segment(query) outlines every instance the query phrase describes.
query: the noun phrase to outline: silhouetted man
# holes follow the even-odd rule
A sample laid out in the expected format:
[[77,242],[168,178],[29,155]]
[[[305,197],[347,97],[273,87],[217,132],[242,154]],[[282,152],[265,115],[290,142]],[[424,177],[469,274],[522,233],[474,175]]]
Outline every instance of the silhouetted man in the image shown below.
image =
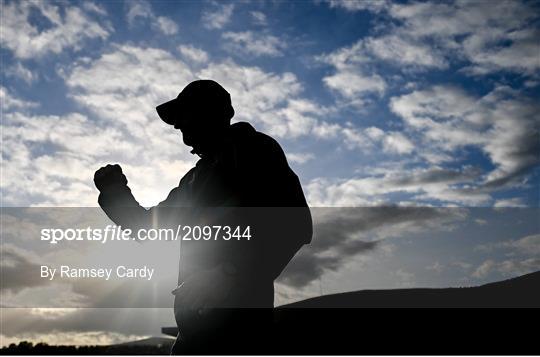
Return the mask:
[[192,152],[201,158],[160,205],[147,210],[138,205],[127,185],[127,181],[119,165],[108,165],[99,169],[94,178],[96,186],[100,190],[99,203],[108,216],[118,225],[136,229],[157,222],[167,225],[208,224],[251,226],[252,239],[236,240],[182,241],[179,283],[175,298],[175,315],[180,332],[173,352],[201,352],[195,349],[205,345],[204,352],[242,351],[241,346],[255,345],[269,336],[268,326],[274,295],[273,282],[300,248],[311,241],[312,229],[311,216],[298,178],[289,166],[283,151],[274,139],[257,131],[247,122],[230,123],[234,113],[229,93],[214,80],[199,80],[188,84],[176,98],[155,108],[161,119],[182,132],[184,143],[193,148]]

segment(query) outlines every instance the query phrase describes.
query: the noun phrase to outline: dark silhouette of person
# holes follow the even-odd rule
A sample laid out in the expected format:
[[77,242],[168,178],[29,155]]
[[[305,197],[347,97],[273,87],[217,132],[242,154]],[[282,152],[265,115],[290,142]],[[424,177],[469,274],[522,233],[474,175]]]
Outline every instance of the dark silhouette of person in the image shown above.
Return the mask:
[[247,122],[231,123],[234,112],[229,93],[217,82],[210,80],[197,80],[187,85],[176,98],[157,107],[158,114],[163,121],[181,131],[184,143],[193,148],[192,153],[201,157],[196,164],[158,206],[148,209],[141,207],[134,198],[119,165],[108,165],[99,169],[95,174],[94,181],[100,192],[98,202],[105,212],[117,225],[134,229],[154,225],[156,221],[168,226],[192,224],[219,225],[250,227],[251,239],[183,241],[180,256],[179,287],[175,291],[175,317],[180,331],[172,353],[241,352],[270,339],[274,293],[273,283],[300,248],[312,240],[312,219],[298,177],[289,166],[282,148],[273,138],[256,130]]

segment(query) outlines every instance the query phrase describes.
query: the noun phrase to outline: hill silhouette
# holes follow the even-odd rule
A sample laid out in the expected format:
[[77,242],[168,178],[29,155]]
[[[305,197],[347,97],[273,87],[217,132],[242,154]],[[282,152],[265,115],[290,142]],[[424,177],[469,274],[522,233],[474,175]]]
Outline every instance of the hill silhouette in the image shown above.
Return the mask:
[[309,299],[282,306],[281,309],[300,308],[389,308],[446,308],[475,307],[479,308],[494,307],[506,308],[511,307],[521,308],[526,307],[540,307],[540,271],[515,278],[474,287],[448,288],[421,288],[378,290],[367,290],[345,293],[328,295]]
[[537,343],[536,328],[530,327],[530,322],[538,321],[540,302],[540,271],[519,277],[476,287],[431,289],[368,290],[317,297],[278,307],[275,312],[275,340],[280,342],[271,353],[302,354],[478,354],[538,354],[540,350]]

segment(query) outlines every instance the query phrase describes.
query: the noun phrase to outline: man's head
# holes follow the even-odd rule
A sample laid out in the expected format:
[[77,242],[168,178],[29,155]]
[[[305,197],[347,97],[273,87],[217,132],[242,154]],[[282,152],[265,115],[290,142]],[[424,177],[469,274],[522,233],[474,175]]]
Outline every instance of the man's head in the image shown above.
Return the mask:
[[193,147],[195,152],[202,153],[210,147],[217,141],[230,125],[230,120],[234,115],[234,111],[229,93],[219,84],[212,80],[198,80],[192,82],[185,87],[175,99],[160,105],[156,109],[161,119],[167,123],[182,131],[184,144]]

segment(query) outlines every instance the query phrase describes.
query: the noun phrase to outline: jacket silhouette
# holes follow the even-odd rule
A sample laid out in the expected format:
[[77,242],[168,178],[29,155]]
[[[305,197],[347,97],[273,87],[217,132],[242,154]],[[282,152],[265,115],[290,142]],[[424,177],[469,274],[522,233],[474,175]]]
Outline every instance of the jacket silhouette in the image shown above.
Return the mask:
[[[234,113],[229,95],[216,81],[200,80],[191,83],[174,99],[157,107],[158,114],[167,123],[182,131],[184,143],[194,148],[192,152],[200,156],[196,166],[186,173],[179,183],[160,204],[147,210],[139,205],[127,185],[127,180],[118,165],[109,165],[96,172],[95,181],[100,193],[98,201],[105,212],[117,225],[134,230],[148,226],[172,227],[179,225],[199,225],[241,227],[241,233],[249,226],[249,239],[182,241],[179,269],[179,286],[175,295],[175,316],[181,332],[174,352],[194,352],[193,346],[209,345],[214,339],[222,347],[236,339],[230,333],[244,334],[244,338],[256,339],[262,336],[271,319],[266,311],[273,306],[274,289],[273,282],[300,248],[311,241],[312,231],[311,216],[298,177],[289,166],[281,146],[271,137],[255,130],[248,122],[229,123]],[[193,349],[180,349],[187,346]]]

